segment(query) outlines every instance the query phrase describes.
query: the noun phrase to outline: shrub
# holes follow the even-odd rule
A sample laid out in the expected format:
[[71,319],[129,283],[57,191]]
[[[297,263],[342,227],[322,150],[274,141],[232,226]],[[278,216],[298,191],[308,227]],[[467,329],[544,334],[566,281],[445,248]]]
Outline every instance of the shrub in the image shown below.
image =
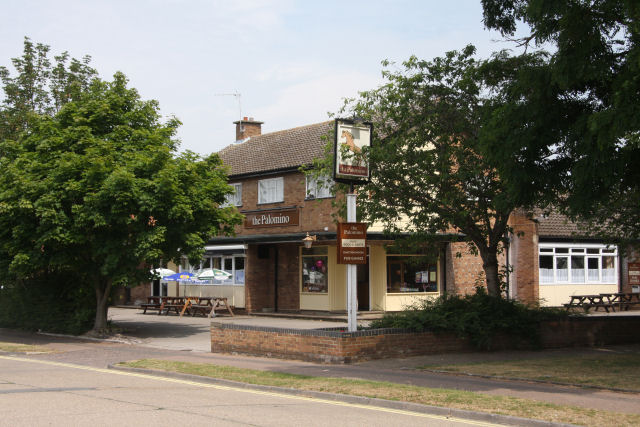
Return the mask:
[[402,328],[418,331],[430,330],[436,333],[453,333],[459,337],[467,339],[477,348],[491,350],[496,334],[505,335],[519,342],[524,342],[536,348],[540,344],[539,325],[541,321],[562,318],[568,315],[564,310],[527,305],[517,301],[490,296],[483,287],[477,287],[475,294],[462,296],[445,294],[434,300],[427,300],[398,313],[389,313],[382,318],[371,323],[370,328]]
[[64,333],[78,335],[91,329],[95,316],[95,296],[84,287],[78,285],[80,280],[64,273],[48,274],[28,279],[8,281],[3,281],[0,290],[0,327],[14,328],[28,330],[40,330],[48,332]]

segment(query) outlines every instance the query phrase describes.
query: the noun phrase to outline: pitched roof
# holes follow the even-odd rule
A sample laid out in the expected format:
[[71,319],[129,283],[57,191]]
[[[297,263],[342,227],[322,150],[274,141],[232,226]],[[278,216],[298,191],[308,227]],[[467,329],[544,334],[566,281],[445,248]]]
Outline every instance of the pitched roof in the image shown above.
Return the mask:
[[538,221],[538,233],[540,237],[555,237],[560,238],[583,237],[589,237],[585,231],[580,229],[577,223],[572,221],[566,216],[554,211],[552,211],[545,215],[541,211],[536,213],[538,214],[535,219]]
[[229,145],[218,153],[225,164],[231,168],[230,176],[264,172],[288,168],[292,168],[312,163],[313,159],[323,156],[326,140],[321,137],[328,134],[333,128],[334,121],[329,121],[275,132],[252,137],[247,141],[242,143]]

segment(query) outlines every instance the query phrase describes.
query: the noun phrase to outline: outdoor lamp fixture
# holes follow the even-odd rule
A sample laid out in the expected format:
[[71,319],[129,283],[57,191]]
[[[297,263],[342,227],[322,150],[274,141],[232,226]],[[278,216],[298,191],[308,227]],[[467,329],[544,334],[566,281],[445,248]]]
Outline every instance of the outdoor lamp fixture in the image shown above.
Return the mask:
[[312,243],[317,240],[317,236],[316,235],[310,236],[308,232],[307,231],[306,237],[302,239],[303,242],[306,249],[310,249],[312,247]]

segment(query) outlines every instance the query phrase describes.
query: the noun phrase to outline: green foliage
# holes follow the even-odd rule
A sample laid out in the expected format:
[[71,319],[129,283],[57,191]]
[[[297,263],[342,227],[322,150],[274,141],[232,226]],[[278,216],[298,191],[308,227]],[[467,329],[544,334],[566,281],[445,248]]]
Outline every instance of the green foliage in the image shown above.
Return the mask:
[[95,319],[96,309],[95,296],[92,290],[78,285],[79,278],[74,277],[72,272],[52,272],[31,279],[9,282],[3,281],[3,286],[0,290],[0,327],[70,334],[81,334],[90,329]]
[[[545,59],[532,65],[518,68],[516,73],[505,74],[496,84],[503,85],[505,97],[502,108],[495,110],[482,130],[493,137],[485,139],[484,155],[494,163],[503,177],[509,177],[512,192],[525,192],[532,188],[542,190],[548,203],[558,206],[575,219],[586,221],[594,234],[620,241],[637,241],[640,237],[640,97],[640,3],[633,0],[571,1],[536,0],[483,0],[485,26],[499,30],[507,37],[513,37],[520,21],[526,23],[530,33],[518,41],[527,48],[539,49],[538,54]],[[515,167],[503,167],[503,160],[516,159]],[[495,64],[504,63],[507,53],[501,53]],[[550,48],[551,53],[543,53],[543,48]]]
[[[117,72],[111,82],[93,78],[87,85],[70,83],[77,91],[62,104],[58,111],[30,104],[22,117],[28,125],[15,134],[17,139],[3,138],[0,142],[0,268],[14,284],[26,278],[41,278],[57,271],[72,271],[78,286],[91,291],[97,303],[95,329],[106,328],[107,300],[113,285],[125,284],[134,285],[150,279],[149,266],[186,256],[192,260],[200,259],[207,240],[214,235],[231,233],[241,217],[235,208],[219,208],[233,189],[226,183],[226,172],[218,155],[203,158],[191,152],[177,154],[178,142],[173,138],[180,122],[174,118],[162,123],[157,101],[143,101],[136,90],[128,87],[126,76]],[[7,81],[21,83],[28,75],[27,68],[18,68],[18,76]],[[48,89],[55,100],[58,89],[55,85]],[[2,110],[13,114],[10,104]],[[28,91],[28,85],[23,85],[20,92]],[[10,86],[4,90],[16,91]]]
[[483,287],[477,287],[475,294],[462,296],[445,294],[434,300],[428,300],[399,313],[388,313],[381,319],[371,322],[370,328],[403,328],[418,331],[428,330],[437,333],[451,333],[466,339],[479,349],[491,350],[496,334],[505,335],[514,340],[534,346],[539,345],[539,325],[541,321],[566,317],[567,313],[563,310],[526,305],[514,300],[506,300],[502,298],[488,295]]
[[86,56],[81,60],[73,58],[69,59],[69,54],[65,52],[54,57],[55,65],[48,59],[49,46],[40,43],[34,44],[29,38],[25,37],[22,57],[12,59],[12,64],[18,74],[13,78],[8,68],[0,65],[0,78],[5,96],[0,111],[0,140],[9,139],[16,140],[20,133],[26,131],[30,128],[32,119],[42,114],[53,115],[66,103],[78,99],[81,93],[87,89],[92,79],[97,76],[97,71],[89,66],[90,57]]
[[[482,156],[484,119],[501,106],[501,87],[494,85],[490,72],[503,73],[533,61],[535,57],[525,57],[518,63],[504,63],[501,69],[487,69],[483,61],[475,59],[475,47],[469,45],[461,51],[453,51],[429,61],[413,57],[398,67],[387,63],[383,75],[387,81],[380,87],[360,94],[359,98],[347,102],[342,112],[375,123],[371,149],[365,152],[371,166],[371,182],[358,189],[358,203],[365,221],[381,223],[387,232],[396,236],[408,233],[430,241],[435,236],[443,240],[452,235],[460,235],[482,259],[488,291],[493,295],[500,295],[498,257],[509,229],[508,218],[514,209],[534,201],[539,192],[509,192],[510,186],[493,165]],[[332,157],[328,150],[323,160],[316,162],[314,171],[331,171]]]

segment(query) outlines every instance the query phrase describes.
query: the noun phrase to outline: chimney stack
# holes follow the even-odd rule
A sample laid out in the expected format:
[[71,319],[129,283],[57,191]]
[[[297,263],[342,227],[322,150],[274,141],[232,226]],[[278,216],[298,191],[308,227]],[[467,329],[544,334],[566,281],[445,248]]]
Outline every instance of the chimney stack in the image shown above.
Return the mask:
[[253,117],[243,117],[242,120],[237,121],[233,122],[236,126],[236,142],[241,141],[246,139],[250,137],[257,136],[261,135],[261,125],[265,122],[255,121]]

